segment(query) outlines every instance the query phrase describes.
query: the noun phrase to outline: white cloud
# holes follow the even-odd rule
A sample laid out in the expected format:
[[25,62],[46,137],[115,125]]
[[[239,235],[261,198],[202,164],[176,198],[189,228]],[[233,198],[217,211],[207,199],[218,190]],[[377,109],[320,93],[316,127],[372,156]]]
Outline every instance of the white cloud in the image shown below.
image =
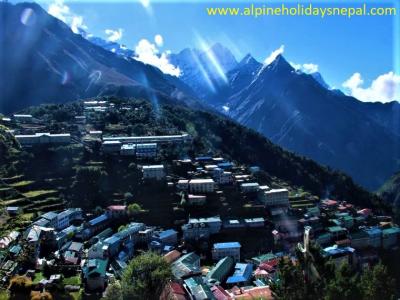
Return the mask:
[[164,42],[163,39],[163,37],[159,34],[157,34],[154,38],[155,43],[158,47],[162,47]]
[[164,52],[160,53],[160,52],[156,45],[152,43],[146,39],[141,39],[135,48],[135,59],[144,63],[152,65],[160,69],[163,73],[179,77],[181,71],[179,68],[171,64],[168,59],[168,52]]
[[303,66],[302,66],[305,73],[313,73],[318,72],[318,65],[311,63],[305,63],[307,64],[303,64]]
[[290,62],[291,65],[294,69],[302,71],[304,73],[309,74],[313,73],[318,72],[319,68],[320,67],[316,64],[310,63],[301,64],[297,64],[292,62]]
[[107,39],[107,40],[111,42],[115,42],[121,39],[123,35],[123,29],[120,28],[116,30],[108,29],[105,30],[105,34],[108,36]]
[[57,18],[65,23],[70,26],[71,30],[75,33],[80,33],[80,29],[87,30],[88,27],[84,24],[84,21],[82,16],[74,14],[69,7],[65,4],[63,0],[56,0],[48,6],[48,13]]
[[368,102],[372,101],[389,102],[395,100],[400,100],[400,75],[398,75],[393,72],[388,72],[388,73],[381,75],[374,79],[369,87],[363,87],[364,81],[360,73],[355,73],[348,79],[342,84],[348,94],[362,101]]
[[273,62],[277,56],[284,53],[284,45],[281,45],[279,48],[271,52],[271,53],[264,61],[264,63],[268,65],[269,64]]

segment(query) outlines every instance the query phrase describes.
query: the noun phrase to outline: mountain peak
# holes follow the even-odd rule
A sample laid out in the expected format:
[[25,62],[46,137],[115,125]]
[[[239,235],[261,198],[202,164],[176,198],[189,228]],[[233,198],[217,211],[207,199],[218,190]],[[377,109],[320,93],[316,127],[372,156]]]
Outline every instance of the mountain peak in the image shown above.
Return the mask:
[[249,64],[259,64],[259,62],[249,53],[239,62],[239,66],[241,66]]

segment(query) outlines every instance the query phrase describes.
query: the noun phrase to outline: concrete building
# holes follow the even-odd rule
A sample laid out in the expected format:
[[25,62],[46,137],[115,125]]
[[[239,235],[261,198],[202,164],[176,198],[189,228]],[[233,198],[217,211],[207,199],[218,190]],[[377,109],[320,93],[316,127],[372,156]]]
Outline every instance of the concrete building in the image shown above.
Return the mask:
[[218,262],[208,273],[206,277],[207,283],[211,285],[215,284],[219,285],[225,283],[226,280],[231,273],[234,267],[235,262],[233,258],[231,256],[227,256],[218,261]]
[[189,180],[183,179],[182,180],[178,180],[177,185],[176,184],[177,189],[183,191],[187,191],[189,187]]
[[373,228],[368,228],[363,230],[368,234],[369,238],[369,240],[368,245],[373,248],[377,248],[381,247],[382,239],[382,231],[380,228],[376,227],[371,227]]
[[231,286],[235,285],[240,286],[244,286],[249,283],[252,277],[253,265],[251,264],[240,263],[236,263],[234,270],[234,274],[227,279],[226,283]]
[[222,224],[221,218],[218,216],[214,216],[216,217],[202,218],[197,218],[199,219],[194,218],[190,218],[188,224],[200,224],[202,223],[207,224],[210,229],[210,234],[215,234],[219,232],[221,228]]
[[107,277],[106,273],[108,264],[108,259],[105,260],[101,259],[89,259],[82,269],[83,277],[85,285],[88,290],[104,290],[106,283]]
[[254,182],[250,182],[248,183],[244,183],[240,184],[240,188],[241,192],[246,193],[253,193],[258,191],[260,186],[259,185],[259,184]]
[[136,157],[139,158],[152,158],[157,156],[157,143],[144,143],[142,144],[136,144]]
[[289,193],[287,189],[272,189],[270,190],[266,190],[260,191],[259,195],[259,200],[266,206],[289,206]]
[[105,153],[118,153],[121,151],[122,143],[119,141],[104,141],[102,144],[102,151]]
[[210,193],[214,192],[215,188],[215,183],[213,179],[193,179],[189,181],[189,191],[192,193]]
[[236,262],[240,261],[240,254],[241,244],[237,242],[227,242],[223,243],[215,243],[213,246],[212,252],[212,256],[213,260],[219,260],[225,257],[232,257]]
[[164,166],[162,165],[145,165],[147,166],[142,166],[143,178],[144,179],[153,179],[160,180],[164,178],[166,174],[165,173]]
[[264,218],[260,217],[258,218],[250,218],[244,219],[244,222],[247,227],[256,228],[260,227],[264,227],[265,222]]
[[31,123],[33,120],[33,116],[29,114],[15,114],[14,113],[13,118],[16,122],[23,123]]
[[132,143],[136,144],[151,143],[181,143],[186,142],[191,140],[191,137],[187,134],[182,134],[180,135],[176,135],[154,136],[135,136],[107,137],[103,137],[103,141],[118,141],[122,143]]
[[178,232],[172,229],[167,229],[169,230],[160,231],[155,233],[152,237],[153,240],[160,242],[163,246],[167,245],[169,246],[173,246],[177,244],[178,242]]
[[233,182],[232,172],[227,172],[223,170],[224,169],[218,167],[213,170],[213,179],[219,184],[229,184]]
[[91,137],[101,139],[102,137],[103,132],[102,131],[98,131],[98,130],[96,131],[89,131],[89,134]]
[[48,225],[53,228],[57,228],[58,224],[58,214],[54,212],[48,212],[40,216],[42,217],[40,218],[48,220],[49,224]]
[[400,228],[396,227],[390,227],[392,228],[383,229],[382,232],[382,246],[384,249],[388,249],[393,247],[397,245],[399,240],[400,232]]
[[182,226],[183,238],[186,241],[197,241],[202,239],[206,240],[209,238],[210,234],[210,228],[207,224],[203,223],[187,223],[189,224],[185,224]]
[[198,206],[204,205],[206,202],[206,196],[204,195],[195,195],[189,194],[188,197],[187,202],[189,205]]
[[120,154],[123,156],[135,156],[136,154],[136,145],[134,144],[123,144],[120,149]]
[[32,135],[15,135],[15,137],[22,146],[26,146],[43,145],[52,144],[57,145],[68,144],[71,142],[71,138],[70,134],[61,134],[41,133],[36,133]]

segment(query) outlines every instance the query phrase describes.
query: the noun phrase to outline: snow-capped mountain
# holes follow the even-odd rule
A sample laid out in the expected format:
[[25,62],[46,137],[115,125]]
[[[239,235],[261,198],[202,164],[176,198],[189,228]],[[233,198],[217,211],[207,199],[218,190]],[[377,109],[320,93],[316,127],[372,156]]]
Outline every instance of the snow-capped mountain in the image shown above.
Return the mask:
[[169,57],[171,63],[181,69],[181,80],[191,87],[194,92],[202,99],[207,99],[216,93],[220,89],[227,84],[227,80],[226,73],[236,67],[237,62],[230,50],[218,43],[204,51],[196,49],[185,49],[177,54],[171,54]]
[[[198,57],[204,57],[201,51],[186,49],[173,58],[183,72],[182,80],[192,87],[203,100],[239,122],[256,130],[283,147],[348,173],[359,183],[371,189],[377,188],[393,173],[399,168],[398,159],[400,155],[397,145],[400,141],[398,135],[400,122],[386,121],[396,119],[393,111],[379,103],[367,104],[346,96],[338,90],[331,90],[319,73],[308,74],[295,70],[281,54],[273,62],[267,65],[259,62],[249,54],[238,63],[224,47],[218,46],[221,61],[221,66],[229,63],[224,77],[212,70],[212,62]],[[228,59],[221,59],[222,53],[228,53]],[[213,91],[205,78],[211,79]]]
[[118,43],[105,40],[101,38],[92,36],[88,36],[87,39],[94,44],[99,46],[122,57],[130,58],[134,56],[134,51],[130,49],[129,49],[124,45],[122,45]]
[[[96,45],[89,41],[80,34],[73,33],[68,25],[50,15],[36,3],[19,3],[14,5],[6,2],[0,2],[0,15],[3,16],[0,28],[0,41],[2,52],[0,63],[0,78],[12,78],[12,84],[7,80],[0,80],[1,99],[0,104],[0,112],[7,113],[17,111],[28,106],[43,103],[55,103],[102,95],[135,96],[139,97],[152,95],[154,97],[180,101],[192,104],[197,103],[190,89],[176,77],[166,75],[156,68],[133,59],[119,56]],[[31,26],[27,26],[20,21],[21,14],[28,8],[35,17],[35,21]]]

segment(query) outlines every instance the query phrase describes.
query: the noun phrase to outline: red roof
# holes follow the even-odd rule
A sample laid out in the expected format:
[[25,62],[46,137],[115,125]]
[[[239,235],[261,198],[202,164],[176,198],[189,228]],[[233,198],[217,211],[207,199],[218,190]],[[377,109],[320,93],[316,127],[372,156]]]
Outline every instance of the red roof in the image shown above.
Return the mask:
[[337,205],[337,201],[336,200],[326,199],[327,200],[323,200],[322,203],[325,205],[329,206],[333,206]]
[[182,285],[178,283],[174,282],[172,282],[170,283],[171,291],[175,294],[182,295],[186,295],[185,291]]
[[362,209],[358,211],[357,212],[357,213],[362,215],[367,216],[371,215],[372,211],[372,210],[368,208],[363,208],[365,209]]
[[220,286],[214,286],[210,288],[214,296],[217,300],[230,300],[232,299],[230,295]]

